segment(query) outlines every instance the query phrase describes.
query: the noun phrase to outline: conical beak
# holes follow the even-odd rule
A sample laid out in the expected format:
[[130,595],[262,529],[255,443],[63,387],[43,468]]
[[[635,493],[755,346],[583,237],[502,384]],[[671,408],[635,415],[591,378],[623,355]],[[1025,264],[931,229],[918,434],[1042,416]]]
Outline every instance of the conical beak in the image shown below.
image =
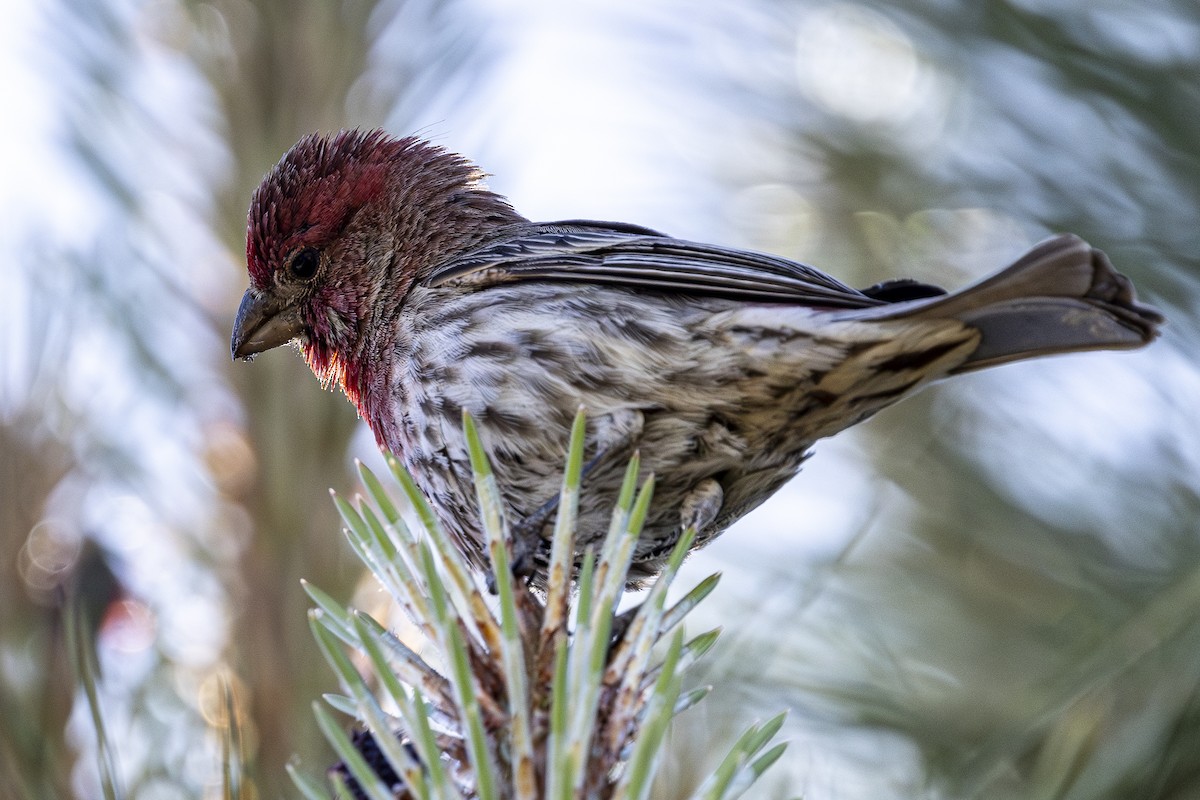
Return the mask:
[[304,329],[302,323],[290,308],[278,305],[270,296],[257,293],[253,287],[246,291],[240,304],[235,320],[231,342],[231,352],[234,359],[244,359],[286,343],[300,335]]

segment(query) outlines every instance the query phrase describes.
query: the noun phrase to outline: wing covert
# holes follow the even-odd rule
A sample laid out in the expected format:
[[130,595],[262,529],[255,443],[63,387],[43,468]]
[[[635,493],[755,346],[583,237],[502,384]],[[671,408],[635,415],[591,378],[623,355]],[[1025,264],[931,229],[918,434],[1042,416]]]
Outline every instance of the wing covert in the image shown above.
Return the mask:
[[614,285],[630,289],[717,297],[754,302],[782,303],[841,308],[864,308],[886,303],[856,290],[811,267],[776,256],[673,239],[650,229],[616,223],[570,221],[541,225],[521,236],[505,239],[448,262],[423,281],[424,285],[478,288],[529,281],[551,281]]

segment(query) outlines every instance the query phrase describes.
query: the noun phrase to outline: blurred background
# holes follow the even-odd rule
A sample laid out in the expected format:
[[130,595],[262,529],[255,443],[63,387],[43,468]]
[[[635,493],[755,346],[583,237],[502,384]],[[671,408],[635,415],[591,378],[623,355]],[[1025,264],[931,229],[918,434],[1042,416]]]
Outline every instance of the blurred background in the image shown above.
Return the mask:
[[733,731],[786,706],[791,749],[753,796],[824,798],[1200,798],[1200,328],[1200,7],[1192,0],[1134,1],[824,2],[817,0],[355,0],[297,5],[285,0],[9,0],[0,29],[4,158],[0,218],[0,793],[7,797],[98,797],[95,734],[63,648],[64,598],[74,597],[95,639],[103,707],[129,798],[217,796],[221,681],[233,687],[253,790],[263,797],[294,796],[282,766],[294,756],[313,775],[333,761],[311,719],[310,702],[335,686],[308,633],[301,577],[348,601],[362,580],[325,490],[354,491],[351,458],[376,459],[373,442],[342,396],[322,391],[294,352],[272,351],[250,365],[229,363],[227,336],[246,279],[242,257],[247,200],[263,174],[302,133],[363,125],[419,133],[475,159],[527,217],[625,219],[685,237],[771,251],[817,265],[857,286],[900,275],[956,286],[996,269],[1049,232],[1072,230],[1102,249],[1171,320],[1162,341],[1139,353],[1075,355],[1016,365],[942,384],[819,447],[798,480],[689,563],[682,586],[720,568],[724,583],[698,614],[726,632],[705,674],[715,693],[674,728],[662,797],[683,796]]

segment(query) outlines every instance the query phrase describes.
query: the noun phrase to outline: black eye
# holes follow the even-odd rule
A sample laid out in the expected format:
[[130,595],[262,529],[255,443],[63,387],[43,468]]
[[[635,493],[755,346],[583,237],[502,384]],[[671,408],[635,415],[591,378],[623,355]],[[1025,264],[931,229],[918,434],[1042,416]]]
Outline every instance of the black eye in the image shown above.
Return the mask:
[[310,246],[299,251],[292,260],[290,266],[291,275],[299,279],[306,280],[314,276],[317,270],[319,264],[320,258],[318,250]]

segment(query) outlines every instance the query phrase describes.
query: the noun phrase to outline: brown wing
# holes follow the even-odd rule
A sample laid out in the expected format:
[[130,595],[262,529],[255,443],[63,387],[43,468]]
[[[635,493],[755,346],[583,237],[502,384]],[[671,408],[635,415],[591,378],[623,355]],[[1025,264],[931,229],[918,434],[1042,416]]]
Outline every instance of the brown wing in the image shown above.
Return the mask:
[[456,286],[480,288],[526,281],[551,281],[613,285],[636,290],[710,296],[754,302],[781,303],[847,309],[884,305],[887,301],[853,289],[811,267],[775,256],[673,239],[648,229],[617,223],[579,221],[542,224],[527,233],[495,243],[443,265],[423,282],[430,286]]

